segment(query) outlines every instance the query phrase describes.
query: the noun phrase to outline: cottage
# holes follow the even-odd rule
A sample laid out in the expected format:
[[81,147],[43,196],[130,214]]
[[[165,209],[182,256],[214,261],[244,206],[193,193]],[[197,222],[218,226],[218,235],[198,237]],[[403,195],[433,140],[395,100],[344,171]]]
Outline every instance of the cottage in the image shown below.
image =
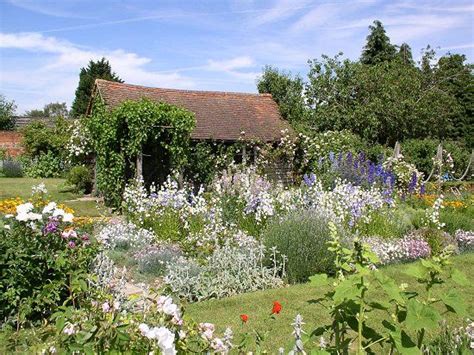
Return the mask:
[[[261,94],[209,91],[184,90],[147,87],[96,79],[92,97],[87,114],[91,113],[93,100],[98,97],[111,110],[127,100],[137,100],[145,98],[155,102],[163,102],[184,108],[194,113],[197,124],[191,134],[191,141],[216,141],[231,144],[238,140],[251,141],[258,141],[267,143],[276,142],[282,137],[282,130],[291,130],[288,122],[282,119],[277,105],[270,94]],[[243,151],[244,156],[252,153]],[[138,161],[137,165],[142,165],[142,161]],[[141,166],[138,170],[141,172]]]

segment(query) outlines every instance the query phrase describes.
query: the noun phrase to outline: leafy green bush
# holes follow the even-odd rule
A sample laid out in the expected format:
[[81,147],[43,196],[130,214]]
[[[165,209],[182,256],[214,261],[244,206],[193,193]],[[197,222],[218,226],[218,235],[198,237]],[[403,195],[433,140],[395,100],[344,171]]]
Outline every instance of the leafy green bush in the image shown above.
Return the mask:
[[89,193],[92,191],[93,183],[92,179],[93,179],[92,173],[89,167],[83,166],[74,166],[69,172],[67,176],[67,184],[74,186],[74,191],[79,192]]
[[453,238],[447,233],[435,228],[422,228],[413,233],[422,237],[429,245],[431,249],[432,255],[437,255],[441,253],[443,249],[450,245],[455,247],[457,244]]
[[21,162],[14,160],[6,160],[4,161],[3,162],[3,168],[2,166],[3,174],[7,177],[22,177],[23,175],[23,168]]
[[26,154],[32,157],[35,157],[43,153],[51,152],[55,155],[60,156],[66,154],[65,148],[70,136],[69,129],[69,123],[67,120],[57,117],[54,123],[54,126],[50,127],[43,122],[39,121],[33,121],[22,129],[23,139],[22,144],[25,149]]
[[440,215],[440,221],[445,224],[444,229],[449,233],[453,234],[456,230],[460,229],[465,231],[474,230],[474,206],[471,207],[458,209],[453,209],[449,208],[443,209]]
[[34,207],[30,202],[17,207],[18,215],[5,219],[4,223],[7,228],[0,228],[0,319],[16,322],[27,320],[37,320],[49,315],[59,306],[68,301],[74,303],[78,294],[87,287],[88,270],[96,249],[95,245],[87,235],[69,229],[73,216],[56,207],[56,203],[51,203],[45,206]]
[[413,227],[411,220],[412,214],[404,209],[399,208],[392,211],[385,211],[384,213],[378,212],[374,213],[368,223],[361,223],[359,226],[359,230],[363,236],[375,236],[391,238],[395,237],[396,238],[401,237],[408,233]]
[[[433,165],[432,158],[436,155],[437,147],[440,142],[439,140],[426,138],[427,139],[411,139],[403,141],[401,145],[401,150],[407,162],[416,165],[417,169],[428,175],[432,169]],[[467,166],[471,152],[462,142],[456,141],[443,141],[442,144],[443,149],[450,154],[454,162],[454,172],[456,177],[460,177],[464,172]]]
[[330,240],[327,220],[323,217],[318,215],[316,211],[296,211],[284,217],[280,220],[275,220],[269,223],[266,228],[262,233],[262,237],[264,242],[267,247],[276,247],[278,251],[287,256],[287,271],[288,281],[292,283],[307,281],[309,276],[319,273],[332,273],[334,270],[334,257],[333,253],[329,252],[326,243]]
[[65,169],[65,165],[59,157],[52,152],[48,151],[47,153],[42,153],[37,156],[30,161],[25,167],[25,173],[28,177],[39,178],[45,178],[58,177],[62,175]]

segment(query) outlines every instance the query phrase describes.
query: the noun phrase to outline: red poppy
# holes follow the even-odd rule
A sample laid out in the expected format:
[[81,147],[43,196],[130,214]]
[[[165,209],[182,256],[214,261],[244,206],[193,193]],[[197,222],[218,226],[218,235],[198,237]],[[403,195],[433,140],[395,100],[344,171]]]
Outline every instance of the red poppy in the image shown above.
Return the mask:
[[279,314],[281,312],[282,308],[281,304],[278,301],[274,301],[273,303],[272,314]]
[[247,314],[241,314],[240,317],[243,323],[246,323],[247,322],[249,317],[248,316]]

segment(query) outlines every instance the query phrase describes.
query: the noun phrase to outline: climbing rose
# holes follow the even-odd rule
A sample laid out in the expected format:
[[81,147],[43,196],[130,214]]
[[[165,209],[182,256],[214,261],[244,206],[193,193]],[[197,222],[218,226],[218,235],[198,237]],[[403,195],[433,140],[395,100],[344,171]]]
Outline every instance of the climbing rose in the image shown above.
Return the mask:
[[281,312],[282,308],[281,304],[278,301],[274,301],[273,303],[272,314],[279,314]]
[[243,323],[246,323],[247,322],[249,317],[248,316],[247,314],[241,314],[240,317]]

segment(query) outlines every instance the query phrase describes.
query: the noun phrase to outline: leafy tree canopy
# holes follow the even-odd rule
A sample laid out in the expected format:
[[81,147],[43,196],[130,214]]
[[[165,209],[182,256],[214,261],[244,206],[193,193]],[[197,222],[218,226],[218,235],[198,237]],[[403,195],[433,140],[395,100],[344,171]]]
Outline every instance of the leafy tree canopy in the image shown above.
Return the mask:
[[0,94],[0,130],[13,130],[14,128],[14,116],[16,108],[14,101],[8,101],[4,95]]
[[26,116],[35,117],[62,117],[67,118],[69,114],[66,103],[65,102],[61,103],[58,102],[54,103],[50,103],[46,105],[45,105],[43,109],[35,109],[28,111],[25,112]]
[[257,86],[259,93],[270,93],[278,105],[282,116],[290,122],[297,125],[305,121],[307,114],[303,98],[304,83],[301,77],[297,76],[293,76],[288,72],[281,71],[276,68],[267,65],[263,70],[263,73],[257,82]]
[[414,138],[428,138],[461,140],[471,149],[474,145],[474,75],[474,65],[466,63],[465,56],[457,54],[448,54],[438,59],[434,50],[429,46],[424,49],[420,63],[415,63],[409,44],[403,43],[399,46],[392,45],[380,21],[375,21],[370,30],[360,61],[353,61],[343,58],[341,53],[334,57],[322,56],[321,60],[310,60],[308,78],[306,84],[299,76],[293,77],[289,74],[272,67],[267,66],[257,85],[260,92],[270,92],[279,105],[282,115],[299,131],[311,132],[346,129],[361,136],[370,142],[392,145],[398,140]]
[[76,118],[85,114],[91,97],[94,83],[96,79],[102,79],[119,82],[123,82],[112,70],[111,65],[107,59],[103,58],[96,62],[91,60],[86,68],[81,69],[79,77],[79,83],[75,93],[75,98],[71,110],[71,116]]
[[377,64],[386,61],[390,61],[395,57],[396,53],[396,47],[390,43],[390,39],[386,34],[384,27],[380,21],[377,20],[373,22],[373,25],[369,26],[370,32],[366,39],[366,44],[363,49],[362,54],[360,59],[361,63],[371,65]]

